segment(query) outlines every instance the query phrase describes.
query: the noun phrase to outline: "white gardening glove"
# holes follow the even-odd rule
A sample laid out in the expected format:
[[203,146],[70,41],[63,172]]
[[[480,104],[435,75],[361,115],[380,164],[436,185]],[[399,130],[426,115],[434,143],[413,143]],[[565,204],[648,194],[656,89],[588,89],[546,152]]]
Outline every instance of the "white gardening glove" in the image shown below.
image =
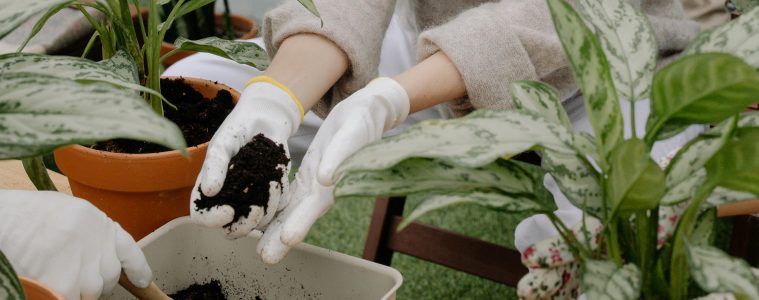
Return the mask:
[[390,78],[379,78],[371,82],[365,87],[344,100],[334,107],[321,126],[308,150],[298,171],[290,193],[289,205],[275,219],[266,231],[258,246],[258,251],[265,262],[273,264],[281,260],[291,247],[301,242],[317,219],[323,215],[333,204],[333,176],[336,169],[343,161],[362,147],[381,138],[383,133],[402,123],[408,115],[410,107],[408,95],[400,84]]
[[[290,167],[287,140],[297,129],[303,117],[303,111],[298,101],[288,88],[265,76],[252,78],[243,91],[237,104],[210,141],[204,163],[191,195],[190,215],[192,221],[208,227],[224,227],[228,235],[233,238],[244,236],[254,229],[262,229],[271,221],[277,211],[284,207],[288,190],[288,175]],[[250,205],[250,212],[246,215],[242,213],[235,219],[235,209],[228,205],[211,206],[201,198],[201,192],[208,197],[216,196],[224,185],[229,163],[242,147],[253,140],[259,133],[284,148],[288,161],[287,165],[277,165],[276,169],[281,170],[282,176],[278,182],[270,182],[267,205]]]
[[97,299],[101,293],[109,293],[117,284],[122,268],[130,281],[137,287],[147,287],[152,280],[152,273],[141,250],[130,235],[103,213],[87,201],[57,192],[39,191],[0,190],[0,248],[5,254],[18,274],[40,281],[70,300],[80,299]]

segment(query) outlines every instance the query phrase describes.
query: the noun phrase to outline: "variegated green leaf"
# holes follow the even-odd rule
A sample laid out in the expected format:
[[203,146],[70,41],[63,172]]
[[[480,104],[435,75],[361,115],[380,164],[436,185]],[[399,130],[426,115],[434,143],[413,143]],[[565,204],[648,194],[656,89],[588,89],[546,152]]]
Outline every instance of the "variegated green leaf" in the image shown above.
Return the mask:
[[553,22],[576,80],[583,93],[587,115],[597,138],[599,150],[603,159],[599,163],[604,170],[605,160],[610,152],[623,140],[623,121],[608,63],[598,40],[592,32],[588,29],[583,20],[565,0],[548,0]]
[[665,178],[664,171],[650,158],[645,143],[638,139],[629,139],[620,144],[612,153],[609,160],[610,166],[610,171],[608,175],[606,191],[613,211],[618,210],[646,210],[656,208],[665,190],[662,184]]
[[684,129],[691,124],[719,123],[728,117],[743,111],[745,107],[757,101],[759,93],[759,74],[751,67],[738,58],[729,54],[719,53],[707,53],[688,56],[682,58],[662,69],[655,75],[652,92],[652,114],[648,121],[646,132],[646,142],[650,144],[659,139],[658,134],[665,125],[674,126],[680,131]]
[[572,126],[568,116],[562,105],[557,91],[551,86],[541,82],[535,81],[516,81],[511,84],[511,96],[516,108],[523,111],[531,112],[548,120],[564,126],[571,129]]
[[601,216],[603,207],[602,198],[602,190],[599,182],[599,175],[592,166],[582,160],[580,156],[576,154],[568,154],[549,150],[545,150],[542,159],[542,166],[553,177],[559,188],[572,204],[577,207],[594,216]]
[[704,208],[716,207],[725,204],[733,203],[735,202],[759,199],[759,195],[754,194],[746,192],[735,191],[721,187],[717,187],[707,199],[705,205],[704,203]]
[[125,88],[156,95],[163,99],[161,95],[153,90],[138,84],[136,67],[131,57],[125,51],[119,51],[112,59],[96,62],[86,59],[67,56],[56,56],[37,54],[12,53],[0,55],[0,74],[11,74],[20,73],[46,75],[83,82],[102,82]]
[[0,40],[28,19],[36,14],[52,7],[68,1],[70,0],[0,0],[0,22]]
[[690,234],[689,239],[693,246],[706,246],[711,245],[713,241],[713,237],[714,229],[716,218],[716,211],[712,208],[701,213],[695,225],[694,231]]
[[17,275],[14,271],[12,266],[3,253],[0,250],[0,299],[13,300],[22,300],[26,299],[23,289]]
[[[319,12],[313,1],[314,0],[298,0],[305,8],[315,16],[320,18],[321,21],[321,17]],[[322,24],[323,26],[323,22],[322,20]]]
[[588,299],[639,300],[641,289],[641,271],[633,264],[627,264],[621,267],[617,267],[613,262],[609,261],[588,260],[583,263],[581,271],[581,284],[582,290]]
[[181,37],[175,40],[175,47],[179,50],[185,50],[210,53],[218,56],[232,60],[238,63],[248,65],[261,70],[266,69],[270,62],[266,51],[256,44],[251,42],[225,40],[217,37],[210,37],[192,41]]
[[755,68],[759,68],[759,39],[755,38],[759,35],[759,6],[744,14],[740,18],[704,32],[693,40],[685,51],[685,54],[703,53],[712,52],[727,52],[739,57]]
[[334,192],[335,197],[365,196],[401,196],[429,190],[461,190],[484,189],[498,189],[505,193],[522,194],[536,194],[536,187],[544,189],[542,184],[544,172],[537,166],[515,161],[498,160],[485,166],[477,168],[466,168],[431,159],[417,158],[409,158],[387,169],[374,171],[363,171],[349,172],[336,184]]
[[708,246],[688,246],[688,263],[691,276],[705,292],[727,292],[742,296],[746,299],[759,299],[759,282],[752,272],[748,264],[741,259],[732,257],[716,248]]
[[720,186],[737,191],[742,191],[755,194],[759,194],[759,159],[757,159],[757,153],[759,153],[759,127],[748,127],[736,129],[735,139],[734,139],[725,144],[705,165],[708,180],[716,183]]
[[[410,194],[407,199],[413,202],[420,201],[418,206],[399,224],[398,229],[400,230],[412,222],[433,211],[457,205],[468,204],[473,204],[504,212],[524,212],[528,211],[541,212],[553,211],[555,208],[550,201],[538,200],[528,195],[512,195],[500,193],[496,191],[489,192],[476,190],[470,190],[468,191],[433,191]],[[552,205],[545,205],[547,203]]]
[[638,7],[634,7],[623,0],[579,0],[579,11],[587,21],[591,24],[594,31],[599,38],[610,67],[616,90],[626,99],[632,101],[648,98],[649,93],[656,63],[658,48],[653,30],[646,16],[640,11]]
[[157,143],[171,148],[184,150],[186,146],[181,133],[176,125],[154,113],[146,102],[136,93],[103,83],[85,83],[38,74],[22,73],[2,73],[0,79],[0,159],[23,158],[47,153],[57,147],[69,144],[90,142],[115,138],[129,138]]
[[481,167],[503,156],[512,156],[531,149],[547,149],[568,154],[576,154],[578,145],[595,152],[592,145],[580,141],[577,134],[569,131],[563,126],[549,122],[540,117],[523,112],[479,110],[465,117],[448,120],[430,120],[416,124],[398,135],[381,140],[365,147],[344,161],[337,171],[334,179],[339,179],[346,171],[377,170],[388,168],[407,158],[416,157],[433,158],[450,164],[468,167]]

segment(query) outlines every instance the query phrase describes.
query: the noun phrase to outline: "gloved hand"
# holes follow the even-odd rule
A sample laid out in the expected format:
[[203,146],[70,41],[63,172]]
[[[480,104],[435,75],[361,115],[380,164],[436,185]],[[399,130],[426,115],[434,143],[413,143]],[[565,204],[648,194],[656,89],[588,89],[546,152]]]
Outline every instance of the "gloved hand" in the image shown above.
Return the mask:
[[57,192],[40,191],[0,190],[0,247],[7,257],[18,274],[37,280],[63,295],[67,299],[97,299],[101,293],[109,293],[118,282],[122,268],[130,281],[137,287],[147,287],[152,280],[152,273],[141,250],[130,235],[103,213],[87,201]]
[[402,86],[391,78],[378,78],[334,107],[318,131],[301,164],[289,195],[289,205],[275,219],[265,232],[257,248],[265,262],[273,264],[281,260],[291,247],[301,242],[317,219],[323,215],[333,204],[333,175],[337,167],[346,159],[362,147],[381,138],[383,133],[402,123],[408,115],[410,107],[408,95]]
[[303,110],[299,102],[289,89],[270,78],[265,76],[259,76],[250,80],[234,109],[224,121],[209,143],[205,160],[191,195],[191,220],[207,227],[224,227],[228,235],[234,238],[246,235],[253,229],[262,229],[271,221],[277,211],[281,210],[286,205],[290,164],[278,166],[282,171],[282,177],[280,181],[270,185],[268,202],[264,205],[251,205],[249,213],[235,220],[235,209],[228,205],[208,206],[201,202],[201,192],[208,197],[216,196],[224,184],[230,160],[244,146],[260,134],[277,144],[284,147],[288,162],[290,157],[287,140],[297,129],[303,119]]

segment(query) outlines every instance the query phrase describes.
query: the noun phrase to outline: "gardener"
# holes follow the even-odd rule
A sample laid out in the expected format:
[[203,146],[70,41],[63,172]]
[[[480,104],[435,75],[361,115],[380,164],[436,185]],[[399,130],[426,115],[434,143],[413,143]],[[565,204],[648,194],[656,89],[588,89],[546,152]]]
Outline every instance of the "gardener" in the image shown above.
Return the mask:
[[[202,55],[192,57],[167,71],[172,75],[194,75],[228,83],[243,90],[240,101],[213,138],[193,195],[191,213],[193,221],[212,227],[225,227],[231,237],[243,236],[253,229],[265,230],[265,234],[257,249],[266,263],[277,263],[291,247],[302,241],[312,224],[333,205],[333,174],[342,161],[363,146],[380,138],[385,132],[402,124],[410,114],[443,103],[452,116],[462,116],[475,109],[513,109],[508,87],[515,80],[540,80],[557,87],[576,128],[590,132],[590,127],[550,17],[546,1],[433,1],[399,2],[395,12],[404,17],[393,18],[394,1],[360,0],[325,0],[317,3],[324,25],[295,1],[289,2],[267,14],[264,24],[264,38],[268,51],[273,57],[270,68],[243,84],[244,79],[259,74],[253,69],[230,64]],[[213,196],[222,188],[230,158],[256,135],[261,134],[277,143],[281,143],[294,154],[302,153],[308,143],[307,136],[319,122],[313,115],[303,115],[309,111],[325,118],[303,158],[292,186],[288,189],[286,179],[280,192],[272,188],[267,206],[255,207],[247,217],[233,223],[234,212],[228,205],[209,209],[194,209],[200,195]],[[641,9],[647,13],[654,28],[661,54],[680,51],[700,30],[699,24],[685,19],[681,4],[677,0],[643,1]],[[655,145],[653,155],[659,157],[682,144],[699,132],[700,128],[692,128],[673,139]],[[648,113],[648,101],[639,101],[635,108],[640,120],[645,120]],[[414,50],[410,45],[416,45],[417,65],[403,64]],[[382,70],[391,63],[402,66],[395,70]],[[576,221],[575,214],[568,214],[568,223]],[[380,74],[395,76],[377,78],[379,66]],[[542,228],[536,225],[521,232]],[[520,243],[534,243],[529,237]],[[637,124],[641,133],[645,124]]]

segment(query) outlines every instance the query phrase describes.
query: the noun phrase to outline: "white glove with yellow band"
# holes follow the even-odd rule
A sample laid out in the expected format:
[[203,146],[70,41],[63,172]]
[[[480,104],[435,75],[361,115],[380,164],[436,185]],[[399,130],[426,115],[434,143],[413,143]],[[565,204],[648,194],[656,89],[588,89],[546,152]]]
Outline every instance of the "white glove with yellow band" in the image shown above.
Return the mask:
[[408,115],[410,107],[409,98],[403,87],[394,80],[387,78],[378,78],[334,107],[318,131],[304,158],[290,192],[288,204],[284,211],[279,214],[270,225],[258,246],[258,251],[266,263],[275,263],[281,260],[291,247],[301,242],[317,219],[323,215],[333,204],[333,176],[336,169],[343,161],[362,147],[381,138],[383,133],[402,123]]
[[227,173],[230,160],[238,153],[240,149],[260,134],[277,144],[283,146],[288,159],[290,158],[287,142],[288,138],[297,130],[303,118],[303,109],[299,101],[288,88],[268,76],[259,76],[251,79],[246,85],[237,104],[210,141],[205,159],[191,196],[191,220],[207,227],[225,228],[228,235],[233,238],[244,236],[254,229],[262,229],[273,219],[275,214],[286,206],[290,163],[277,167],[283,169],[281,181],[271,183],[268,202],[264,205],[251,205],[248,215],[235,218],[235,208],[229,205],[219,205],[215,206],[201,205],[201,193],[207,197],[216,196],[223,187]]

